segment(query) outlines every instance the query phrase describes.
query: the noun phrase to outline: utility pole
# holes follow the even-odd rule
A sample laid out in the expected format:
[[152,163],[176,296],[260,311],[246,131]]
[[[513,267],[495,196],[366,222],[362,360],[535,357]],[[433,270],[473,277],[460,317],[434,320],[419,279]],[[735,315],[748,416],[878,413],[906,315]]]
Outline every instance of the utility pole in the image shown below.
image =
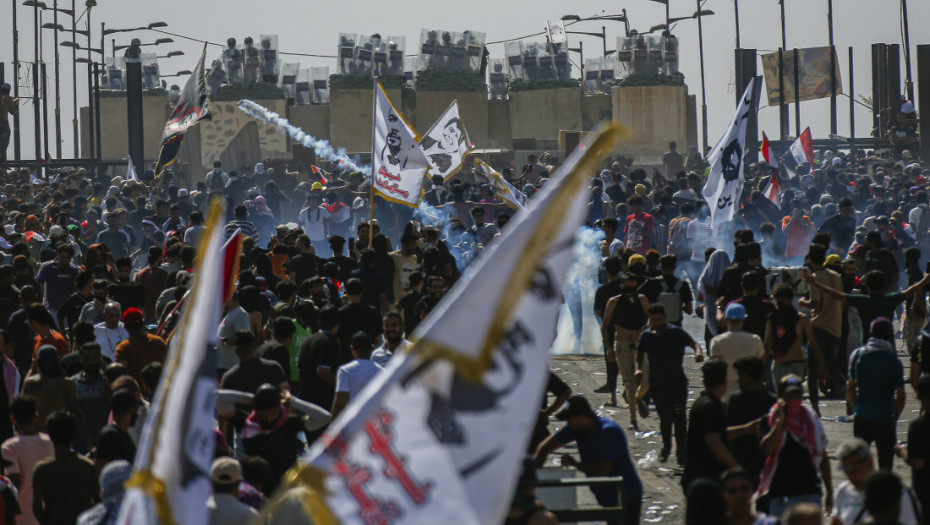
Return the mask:
[[59,37],[58,14],[58,0],[54,0],[54,18],[53,22],[55,26],[54,33],[54,56],[55,94],[55,107],[54,111],[55,133],[56,144],[55,149],[56,159],[60,160],[62,156],[61,124],[60,93],[60,82]]
[[833,0],[828,0],[828,33],[830,52],[830,77],[831,81],[830,88],[830,124],[831,134],[837,134],[837,114],[836,91],[837,80],[836,71],[836,65],[837,58],[834,43],[833,5]]
[[704,155],[708,147],[708,132],[707,127],[708,123],[707,114],[706,93],[703,42],[702,19],[701,12],[701,0],[696,0],[698,16],[697,17],[699,33],[699,50],[701,77],[702,103],[702,148],[701,155]]
[[[13,47],[13,77],[12,81],[13,95],[14,99],[19,99],[19,70],[20,66],[18,50],[19,38],[17,16],[17,0],[12,0]],[[18,111],[13,117],[13,130],[12,128],[14,147],[14,159],[18,161],[21,157],[20,119]]]
[[911,56],[909,38],[909,28],[907,8],[907,0],[901,0],[901,5],[903,22],[904,42],[904,53],[906,72],[906,89],[907,97],[913,104],[914,100],[914,91],[911,73]]
[[781,16],[781,31],[782,45],[779,54],[779,81],[780,113],[780,139],[785,140],[790,132],[789,117],[789,110],[786,101],[784,85],[785,68],[784,67],[784,54],[787,50],[786,43],[786,21],[784,0],[779,0]]
[[739,11],[738,4],[739,0],[734,0],[735,27],[736,45],[736,49],[741,49],[740,40],[740,24]]
[[[72,77],[73,117],[72,121],[73,135],[73,158],[80,158],[79,139],[80,132],[79,129],[78,111],[77,92],[77,65],[76,58],[77,46],[72,46]],[[72,41],[77,41],[77,23],[76,0],[72,0],[71,6],[72,12]]]

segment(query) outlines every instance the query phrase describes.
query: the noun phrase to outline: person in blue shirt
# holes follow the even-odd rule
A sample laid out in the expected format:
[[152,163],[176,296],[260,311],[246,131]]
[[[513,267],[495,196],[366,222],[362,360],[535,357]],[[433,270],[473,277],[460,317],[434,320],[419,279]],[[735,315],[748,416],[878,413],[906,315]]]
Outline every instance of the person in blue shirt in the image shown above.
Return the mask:
[[[541,467],[549,455],[573,441],[577,442],[580,457],[580,461],[569,455],[562,455],[561,460],[562,465],[576,468],[590,477],[622,477],[626,523],[635,524],[639,522],[643,491],[642,484],[633,464],[624,432],[616,422],[595,413],[586,399],[580,395],[574,395],[568,401],[566,426],[543,441],[537,449],[534,456],[537,466]],[[614,486],[590,487],[600,506],[609,507],[620,505],[618,489]]]
[[903,366],[897,356],[894,341],[894,330],[892,322],[888,318],[878,317],[870,324],[870,337],[866,344],[853,352],[849,361],[849,371],[846,397],[849,405],[855,411],[854,436],[862,439],[869,443],[875,442],[878,454],[880,469],[891,469],[893,465],[897,421],[904,408],[905,398]]

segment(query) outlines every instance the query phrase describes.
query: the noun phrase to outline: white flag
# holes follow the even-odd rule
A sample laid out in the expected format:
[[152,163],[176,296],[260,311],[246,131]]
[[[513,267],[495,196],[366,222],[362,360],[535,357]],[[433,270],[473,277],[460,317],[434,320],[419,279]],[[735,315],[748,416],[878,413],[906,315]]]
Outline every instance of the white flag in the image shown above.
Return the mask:
[[203,235],[198,248],[199,260],[185,310],[172,341],[156,396],[149,410],[135,460],[133,474],[127,485],[128,490],[121,507],[118,523],[122,525],[187,524],[207,523],[208,515],[205,503],[211,492],[210,470],[214,454],[213,420],[216,403],[215,361],[216,330],[203,328],[218,326],[223,307],[224,273],[223,247],[224,239],[224,210],[220,200],[215,200],[210,207]]
[[394,358],[386,371],[369,384],[311,449],[309,460],[285,477],[289,483],[310,487],[316,495],[308,502],[314,522],[369,525],[453,523],[457,525],[501,524],[509,507],[548,375],[548,350],[554,339],[566,271],[571,262],[574,234],[586,217],[587,187],[590,175],[621,138],[621,127],[613,124],[586,140],[586,147],[571,155],[527,211],[515,216],[499,242],[492,244],[413,334],[414,347]]
[[137,181],[139,180],[131,157],[129,157],[128,160],[127,172],[126,173],[125,180],[130,181]]
[[519,211],[525,209],[527,202],[525,194],[513,187],[501,174],[479,159],[475,159],[474,165],[476,169],[475,173],[477,177],[485,179],[491,188],[496,198],[502,201],[512,208]]
[[431,168],[430,175],[441,175],[445,181],[459,171],[463,163],[463,159],[472,151],[472,144],[459,114],[457,100],[454,100],[419,142],[429,161]]
[[374,107],[374,139],[372,155],[373,167],[374,189],[386,199],[390,201],[416,207],[422,197],[424,176],[429,167],[427,158],[419,145],[420,137],[389,100],[380,82],[376,80]]
[[724,134],[707,156],[707,160],[710,165],[710,171],[702,194],[710,210],[713,225],[716,226],[731,221],[739,206],[739,202],[744,183],[744,159],[746,139],[746,129],[750,112],[755,110],[753,102],[758,100],[761,84],[760,77],[755,77],[749,83],[741,98],[732,121]]

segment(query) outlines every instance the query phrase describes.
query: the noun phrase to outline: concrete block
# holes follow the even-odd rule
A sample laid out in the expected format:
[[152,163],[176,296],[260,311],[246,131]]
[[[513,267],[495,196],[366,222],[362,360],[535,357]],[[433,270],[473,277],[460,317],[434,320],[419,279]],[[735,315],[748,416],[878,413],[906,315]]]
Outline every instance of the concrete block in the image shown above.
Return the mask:
[[511,130],[510,106],[508,100],[488,100],[488,143],[490,148],[496,148],[509,149],[513,148],[513,140]]
[[[103,159],[118,159],[127,157],[129,152],[128,137],[128,114],[126,97],[100,97],[101,150],[99,157]],[[143,96],[143,129],[145,162],[147,166],[157,157],[160,148],[161,134],[170,111],[167,97],[151,96]],[[88,159],[90,150],[90,139],[95,138],[89,129],[88,107],[82,107],[80,113],[81,145],[81,156]]]
[[[373,89],[353,89],[351,90],[330,90],[330,141],[335,149],[344,148],[350,153],[371,152],[371,146],[373,119],[372,115]],[[387,95],[400,112],[402,102],[400,89],[386,89]]]
[[689,129],[687,88],[683,86],[638,86],[618,87],[612,89],[613,119],[631,129],[631,136],[623,141],[621,148],[624,153],[631,155],[637,165],[650,164],[661,164],[661,159],[670,141],[675,141],[680,145],[688,144],[688,129]]
[[560,130],[575,130],[583,128],[582,87],[543,90],[519,91],[510,94],[511,136],[515,139],[531,138],[550,139],[557,144]]

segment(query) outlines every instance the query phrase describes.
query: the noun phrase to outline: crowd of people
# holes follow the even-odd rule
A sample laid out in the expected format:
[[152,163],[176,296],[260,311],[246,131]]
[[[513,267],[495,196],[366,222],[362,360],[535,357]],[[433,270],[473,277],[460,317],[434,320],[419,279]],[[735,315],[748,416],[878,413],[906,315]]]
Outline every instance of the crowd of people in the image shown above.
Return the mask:
[[[115,516],[191,280],[207,206],[213,197],[227,200],[226,236],[243,235],[237,290],[226,304],[217,333],[216,459],[212,469],[211,523],[244,523],[265,505],[299,455],[389,362],[409,345],[407,338],[516,212],[468,174],[429,180],[420,210],[377,200],[372,211],[366,175],[327,163],[323,172],[271,161],[227,172],[218,161],[206,175],[144,173],[139,181],[66,167],[39,178],[23,169],[0,172],[0,350],[0,439],[6,477],[0,478],[3,512],[17,523],[109,523]],[[602,324],[607,383],[587,397],[607,393],[606,405],[627,405],[631,431],[654,411],[661,428],[660,462],[669,462],[673,451],[696,516],[724,516],[704,523],[770,523],[783,516],[788,524],[811,504],[849,524],[892,512],[868,492],[877,477],[888,493],[888,469],[899,456],[915,471],[911,491],[898,488],[902,523],[916,523],[930,500],[924,416],[912,422],[907,446],[897,443],[896,424],[905,402],[905,373],[896,349],[897,331],[909,350],[911,386],[922,402],[930,402],[930,377],[919,374],[930,353],[926,293],[930,278],[921,268],[930,257],[929,173],[905,151],[897,161],[864,153],[818,152],[816,165],[782,177],[779,203],[762,195],[773,171],[766,165],[747,166],[744,194],[734,221],[715,226],[701,192],[708,165],[694,147],[683,156],[672,143],[662,165],[648,174],[624,158],[610,159],[591,182],[587,225],[604,233],[594,310]],[[508,524],[552,520],[533,497],[534,469],[567,443],[577,442],[580,460],[565,455],[560,462],[590,475],[624,476],[623,503],[614,487],[598,487],[594,494],[604,507],[622,505],[636,522],[644,493],[621,425],[599,414],[552,372],[540,416]],[[849,480],[834,491],[818,403],[821,397],[846,398],[856,440],[844,443],[837,455]],[[501,174],[531,200],[560,163],[556,156],[546,154]],[[702,366],[704,390],[689,407],[685,358],[690,352]],[[688,316],[704,317],[704,337],[693,338],[681,325]],[[556,434],[547,435],[550,415],[567,422]]]

